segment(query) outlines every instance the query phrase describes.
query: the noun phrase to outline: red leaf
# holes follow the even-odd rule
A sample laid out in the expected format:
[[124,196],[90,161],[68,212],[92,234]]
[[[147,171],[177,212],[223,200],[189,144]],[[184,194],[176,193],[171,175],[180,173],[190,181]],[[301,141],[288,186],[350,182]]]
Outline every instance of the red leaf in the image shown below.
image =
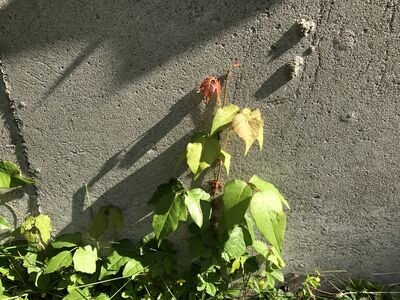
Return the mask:
[[209,103],[210,99],[215,92],[217,92],[217,96],[219,99],[221,92],[221,85],[219,79],[213,76],[209,76],[205,79],[204,79],[199,88],[198,93],[200,93],[203,97],[204,102],[207,104]]

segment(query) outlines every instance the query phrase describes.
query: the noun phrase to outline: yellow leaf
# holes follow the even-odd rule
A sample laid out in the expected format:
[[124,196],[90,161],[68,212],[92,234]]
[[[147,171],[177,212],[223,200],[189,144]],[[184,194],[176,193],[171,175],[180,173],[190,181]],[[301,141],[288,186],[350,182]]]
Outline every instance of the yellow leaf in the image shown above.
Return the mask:
[[240,138],[244,140],[245,144],[245,156],[248,151],[255,141],[257,139],[262,148],[263,138],[263,121],[259,109],[252,110],[245,108],[238,114],[234,118],[232,122],[232,126],[234,131]]

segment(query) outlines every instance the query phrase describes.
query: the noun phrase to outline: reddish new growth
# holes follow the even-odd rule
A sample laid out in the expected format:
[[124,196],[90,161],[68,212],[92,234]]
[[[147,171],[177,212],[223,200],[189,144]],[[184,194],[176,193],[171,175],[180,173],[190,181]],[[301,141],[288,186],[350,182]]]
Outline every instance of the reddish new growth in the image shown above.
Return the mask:
[[221,85],[220,80],[213,76],[209,76],[205,79],[204,79],[199,88],[198,91],[203,97],[203,101],[207,104],[209,103],[210,99],[213,95],[215,92],[217,95],[217,101],[219,102],[221,91]]
[[210,192],[211,195],[214,196],[215,196],[218,190],[222,190],[223,186],[221,182],[217,180],[213,179],[215,180],[211,180],[207,182],[210,186],[211,187]]

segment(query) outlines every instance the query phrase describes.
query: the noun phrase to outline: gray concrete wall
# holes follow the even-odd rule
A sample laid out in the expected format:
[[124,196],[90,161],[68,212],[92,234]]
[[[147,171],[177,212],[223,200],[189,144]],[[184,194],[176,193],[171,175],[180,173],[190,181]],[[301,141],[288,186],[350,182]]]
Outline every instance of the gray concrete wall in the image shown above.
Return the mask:
[[[184,171],[174,171],[175,163],[193,129],[200,126],[205,110],[194,90],[207,74],[222,74],[231,60],[237,59],[243,64],[232,83],[230,93],[238,105],[260,107],[265,117],[265,151],[253,150],[243,159],[241,147],[233,147],[234,158],[231,177],[248,177],[255,173],[276,184],[291,204],[285,250],[288,270],[301,271],[344,269],[355,275],[371,276],[375,273],[400,272],[399,137],[400,5],[398,0],[253,0],[207,1],[153,0],[149,1],[1,0],[0,5],[0,50],[2,66],[0,156],[18,162],[27,174],[36,174],[41,183],[26,195],[12,194],[6,197],[20,213],[12,216],[16,221],[26,213],[40,211],[52,217],[56,231],[71,231],[85,228],[91,218],[83,198],[83,182],[89,184],[95,208],[111,203],[122,207],[130,238],[138,238],[149,229],[149,219],[135,223],[151,211],[147,201],[157,185]],[[295,25],[302,17],[309,17],[317,23],[316,31],[307,37],[300,37]],[[286,75],[285,64],[297,56],[305,58],[301,73],[292,79]]]

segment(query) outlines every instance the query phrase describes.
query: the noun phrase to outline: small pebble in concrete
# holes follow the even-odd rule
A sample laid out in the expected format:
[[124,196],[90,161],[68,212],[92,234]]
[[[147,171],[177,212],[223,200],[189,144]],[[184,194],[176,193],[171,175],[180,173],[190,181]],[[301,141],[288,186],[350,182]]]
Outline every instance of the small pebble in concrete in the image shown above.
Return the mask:
[[299,21],[298,22],[300,34],[304,37],[306,37],[308,36],[314,32],[316,27],[316,23],[312,20],[309,18],[303,18]]
[[292,78],[299,76],[300,73],[304,64],[304,58],[300,56],[296,56],[290,61],[286,64],[287,68],[288,68],[289,76]]
[[18,108],[20,108],[21,109],[26,107],[26,106],[25,102],[22,102],[22,101],[18,104]]
[[35,168],[33,169],[34,173],[36,173],[37,174],[41,172],[41,169],[37,168]]
[[341,116],[340,117],[340,121],[345,122],[350,122],[350,121],[355,119],[356,116],[354,112],[350,112],[352,113],[347,113]]

